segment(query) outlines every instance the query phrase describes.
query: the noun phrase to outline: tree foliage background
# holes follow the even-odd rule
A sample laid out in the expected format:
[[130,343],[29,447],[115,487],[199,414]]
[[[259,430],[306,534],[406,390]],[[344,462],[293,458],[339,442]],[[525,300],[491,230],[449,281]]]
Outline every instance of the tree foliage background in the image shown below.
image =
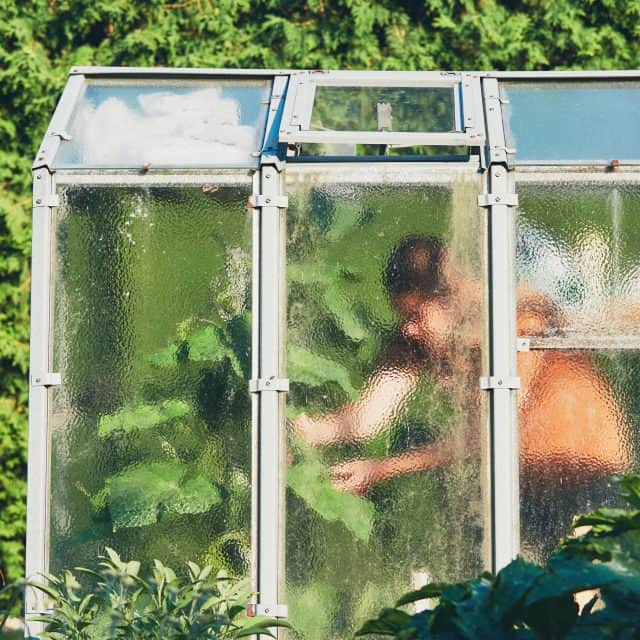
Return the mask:
[[24,557],[27,396],[30,229],[30,164],[65,82],[68,71],[74,65],[154,65],[204,67],[267,67],[442,70],[499,69],[627,69],[640,67],[640,0],[345,0],[180,0],[173,2],[149,0],[0,0],[0,461],[0,567],[8,580],[20,576]]

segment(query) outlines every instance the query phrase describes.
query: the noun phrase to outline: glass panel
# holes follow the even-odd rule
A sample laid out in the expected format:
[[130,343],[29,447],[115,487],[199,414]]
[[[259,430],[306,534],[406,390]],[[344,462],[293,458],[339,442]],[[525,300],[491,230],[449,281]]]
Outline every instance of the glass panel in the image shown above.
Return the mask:
[[518,184],[520,203],[518,218],[518,334],[531,337],[532,351],[519,353],[521,466],[521,527],[523,556],[543,562],[562,535],[567,533],[576,514],[604,505],[616,505],[609,479],[612,474],[639,468],[640,422],[640,376],[640,226],[636,223],[640,214],[640,189],[637,185],[547,182]]
[[310,129],[314,131],[353,131],[436,132],[455,131],[455,115],[454,90],[450,87],[386,87],[354,86],[350,87],[321,85],[316,87],[315,97],[311,117]]
[[610,82],[553,82],[501,83],[501,92],[510,101],[504,108],[508,146],[516,148],[516,162],[539,161],[600,161],[606,164],[613,160],[636,160],[640,158],[640,85],[636,82]]
[[62,142],[54,162],[55,168],[141,168],[147,165],[154,167],[257,167],[257,155],[262,145],[272,80],[210,80],[206,81],[180,80],[150,81],[102,80],[88,83],[68,126],[72,140]]
[[91,564],[107,544],[128,557],[148,561],[156,557],[178,568],[186,559],[210,563],[240,575],[248,572],[250,529],[250,475],[251,409],[246,388],[250,364],[250,275],[251,219],[245,207],[251,186],[208,185],[164,188],[63,187],[56,223],[54,370],[62,372],[63,385],[52,390],[50,424],[52,440],[50,570]]
[[313,143],[301,143],[299,149],[299,157],[333,157],[337,158],[354,157],[367,157],[371,159],[406,161],[416,159],[422,159],[432,161],[469,161],[470,147],[443,146],[428,146],[424,145],[408,146],[377,144]]
[[482,245],[484,231],[477,210],[478,177],[473,175],[440,185],[391,183],[383,185],[343,184],[318,186],[315,175],[289,185],[287,269],[289,284],[288,310],[289,452],[286,541],[286,587],[291,621],[302,639],[349,638],[367,618],[405,591],[428,580],[470,577],[482,570],[487,496],[485,480],[486,439],[483,398],[478,390],[483,330]]

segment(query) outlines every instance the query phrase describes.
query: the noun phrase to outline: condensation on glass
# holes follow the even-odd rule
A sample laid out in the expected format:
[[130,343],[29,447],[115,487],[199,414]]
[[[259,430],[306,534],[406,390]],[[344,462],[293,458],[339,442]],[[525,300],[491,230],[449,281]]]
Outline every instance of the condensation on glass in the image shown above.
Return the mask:
[[88,80],[65,132],[72,139],[63,141],[55,159],[55,169],[68,168],[252,167],[257,165],[264,134],[272,80],[169,80],[157,81],[101,79]]
[[305,172],[287,177],[290,202],[287,227],[288,329],[287,369],[291,387],[287,411],[290,466],[287,473],[286,588],[289,617],[300,639],[350,638],[360,625],[401,593],[435,579],[455,579],[476,574],[484,568],[489,532],[487,516],[485,400],[477,386],[482,367],[483,305],[483,219],[477,211],[478,176],[473,174],[418,184],[386,179],[336,184]]
[[553,82],[500,82],[501,94],[507,101],[503,109],[508,146],[515,149],[515,163],[589,161],[607,164],[614,160],[622,161],[640,161],[640,83],[632,81],[601,81],[579,82],[566,80]]
[[350,86],[333,86],[321,84],[317,86],[311,115],[310,130],[315,131],[416,132],[444,132],[456,130],[454,87]]
[[519,353],[518,369],[522,382],[519,401],[521,480],[521,517],[522,553],[528,558],[543,562],[559,538],[568,533],[573,517],[601,506],[613,505],[616,493],[610,486],[611,475],[639,468],[640,420],[638,370],[640,363],[640,232],[637,222],[640,211],[640,186],[632,183],[580,179],[579,174],[548,175],[526,176],[517,183],[520,203],[517,220],[518,334],[530,338],[531,351]]
[[250,367],[251,219],[245,208],[251,185],[239,183],[172,187],[134,187],[64,186],[59,189],[61,203],[55,221],[53,364],[65,383],[50,391],[51,477],[49,551],[51,572],[79,565],[90,566],[107,545],[116,548],[125,557],[149,562],[155,558],[179,567],[187,558],[244,576],[249,571],[251,407],[245,390]]

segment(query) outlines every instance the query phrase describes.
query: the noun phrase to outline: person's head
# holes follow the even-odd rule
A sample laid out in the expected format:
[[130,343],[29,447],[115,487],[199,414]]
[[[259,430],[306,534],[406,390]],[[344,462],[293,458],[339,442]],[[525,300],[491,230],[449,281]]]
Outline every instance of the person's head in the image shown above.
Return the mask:
[[384,282],[393,305],[403,319],[403,332],[406,336],[432,346],[436,346],[446,340],[451,331],[451,314],[449,308],[451,293],[451,287],[445,273],[446,263],[446,249],[440,240],[432,236],[414,235],[405,238],[395,247],[387,265],[384,276]]

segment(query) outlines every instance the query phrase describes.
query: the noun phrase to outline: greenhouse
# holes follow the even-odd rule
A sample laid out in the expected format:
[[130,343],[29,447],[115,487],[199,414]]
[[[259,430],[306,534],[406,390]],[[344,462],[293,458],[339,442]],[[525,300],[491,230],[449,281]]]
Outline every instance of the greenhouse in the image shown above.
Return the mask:
[[[613,501],[610,476],[638,469],[640,456],[640,147],[640,72],[386,72],[109,68],[73,68],[34,163],[33,254],[27,552],[27,575],[89,564],[107,546],[143,561],[202,562],[252,580],[259,612],[289,619],[301,639],[347,638],[398,594],[433,580],[458,580],[503,567],[518,554],[542,562],[578,513]],[[45,605],[33,592],[26,608],[33,614]]]

